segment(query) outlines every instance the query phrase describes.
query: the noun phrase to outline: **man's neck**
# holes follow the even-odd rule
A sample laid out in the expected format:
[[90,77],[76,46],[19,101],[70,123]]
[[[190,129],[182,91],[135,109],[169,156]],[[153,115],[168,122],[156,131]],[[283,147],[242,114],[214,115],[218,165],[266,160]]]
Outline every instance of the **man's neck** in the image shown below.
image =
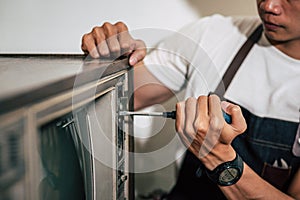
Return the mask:
[[294,41],[296,40],[292,41],[278,42],[270,40],[270,43],[278,49],[287,55],[295,59],[300,60],[300,40]]

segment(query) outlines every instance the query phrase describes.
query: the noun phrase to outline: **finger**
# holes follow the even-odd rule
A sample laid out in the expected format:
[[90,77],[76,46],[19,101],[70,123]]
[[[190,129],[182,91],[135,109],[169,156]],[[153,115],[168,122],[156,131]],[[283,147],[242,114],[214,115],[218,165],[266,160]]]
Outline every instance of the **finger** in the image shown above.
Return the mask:
[[208,108],[208,97],[206,96],[199,96],[197,100],[196,119],[195,118],[194,129],[196,130],[197,136],[203,139],[204,138],[206,133],[208,130],[209,125]]
[[111,57],[115,59],[116,58],[118,58],[121,54],[121,49],[118,39],[118,38],[116,35],[111,37],[107,40],[108,47],[110,51]]
[[147,51],[146,52],[146,47],[145,43],[141,40],[135,40],[135,41],[132,45],[131,43],[130,49],[134,49],[134,50],[131,56],[130,55],[129,64],[133,66],[137,64],[139,62],[143,60],[146,55]]
[[194,124],[196,115],[197,101],[195,98],[191,97],[185,101],[185,117],[184,128],[184,132],[191,143],[195,138],[196,132],[194,128]]
[[82,38],[82,43],[81,48],[85,53],[89,53],[91,57],[96,58],[98,58],[100,56],[97,49],[96,44],[96,43],[93,36],[91,35],[93,34],[85,34]]
[[208,98],[208,108],[209,122],[208,129],[206,133],[205,137],[199,152],[199,157],[205,157],[208,153],[212,151],[212,150],[217,143],[221,135],[222,129],[224,125],[224,121],[223,116],[221,110],[220,100],[218,96],[214,95],[210,95]]
[[124,54],[129,55],[131,53],[130,48],[130,44],[133,43],[133,39],[129,33],[128,30],[127,26],[122,22],[117,22],[115,25],[116,29],[117,27],[118,34],[118,38],[122,54],[122,55]]
[[221,103],[219,97],[216,95],[210,95],[208,98],[208,105],[210,122],[209,123],[209,127],[212,131],[216,131],[217,132],[221,131],[224,125],[224,120],[221,108]]
[[134,51],[130,49],[130,45],[135,42],[133,41],[135,40],[133,40],[128,32],[123,32],[118,34],[118,39],[121,50],[121,54],[124,55],[128,55]]
[[92,33],[93,37],[96,42],[97,47],[97,51],[99,55],[104,57],[108,57],[110,56],[110,52],[107,43],[107,38],[102,27],[95,27],[94,29],[93,27]]
[[177,132],[183,132],[184,128],[185,115],[184,116],[185,112],[185,103],[183,102],[178,102],[176,105],[176,118],[175,127]]
[[176,105],[176,119],[175,126],[176,130],[180,137],[182,142],[183,142],[186,147],[190,146],[190,144],[189,140],[184,133],[184,129],[185,115],[185,102],[178,102]]
[[121,53],[121,50],[120,45],[118,39],[118,35],[119,33],[117,27],[107,22],[102,25],[104,32],[107,38],[107,40],[106,42],[110,51],[111,55],[112,53],[114,58],[119,57]]
[[232,119],[231,128],[232,126],[233,131],[237,133],[238,134],[242,133],[246,130],[247,126],[245,119],[243,116],[242,111],[240,107],[234,104],[228,102],[222,101],[221,104],[223,110],[230,115],[231,115]]

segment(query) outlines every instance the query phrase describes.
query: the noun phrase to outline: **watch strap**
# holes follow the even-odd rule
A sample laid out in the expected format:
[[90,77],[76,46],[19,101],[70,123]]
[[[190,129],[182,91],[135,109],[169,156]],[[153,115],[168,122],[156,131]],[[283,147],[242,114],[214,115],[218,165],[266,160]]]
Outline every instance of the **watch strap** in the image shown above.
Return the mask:
[[[236,156],[232,161],[228,161],[221,164],[211,171],[207,169],[205,169],[206,175],[215,183],[221,186],[229,186],[234,184],[239,180],[242,175],[244,167],[244,164],[242,159],[237,153]],[[222,181],[220,177],[225,170],[227,170],[230,176],[228,181]],[[232,170],[234,170],[234,175],[229,173]]]

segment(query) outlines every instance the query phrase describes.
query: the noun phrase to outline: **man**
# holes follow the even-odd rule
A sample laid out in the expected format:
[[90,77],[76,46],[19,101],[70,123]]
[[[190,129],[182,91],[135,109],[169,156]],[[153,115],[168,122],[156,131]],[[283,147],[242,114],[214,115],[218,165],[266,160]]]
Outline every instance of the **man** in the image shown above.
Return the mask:
[[[261,21],[257,19],[237,19],[216,15],[202,19],[197,22],[182,29],[182,33],[193,39],[200,47],[190,48],[177,42],[175,37],[171,37],[160,43],[159,49],[166,49],[171,52],[155,50],[146,56],[145,44],[139,40],[135,40],[128,34],[126,25],[120,22],[113,25],[106,22],[102,27],[95,27],[92,32],[83,36],[82,45],[82,50],[95,58],[112,54],[118,55],[124,52],[131,52],[129,63],[135,67],[135,108],[139,109],[166,100],[188,83],[192,87],[187,90],[187,100],[176,105],[176,128],[183,142],[196,159],[195,164],[184,162],[176,185],[170,194],[168,199],[229,199],[300,199],[300,159],[297,148],[297,131],[300,132],[299,120],[300,94],[300,0],[257,0],[258,11]],[[248,37],[261,22],[265,31],[254,45],[232,80],[224,95],[231,102],[221,101],[217,95],[205,95],[197,88],[204,84],[198,77],[204,76],[209,89],[213,91],[221,79],[213,71],[224,74],[230,62]],[[226,123],[222,114],[222,110],[232,116],[232,123]],[[171,67],[168,73],[164,67],[150,67],[154,65]],[[201,173],[196,176],[197,167]],[[187,63],[185,57],[191,59]],[[203,56],[203,49],[207,56]],[[184,54],[184,56],[173,56]],[[212,62],[207,61],[208,57]],[[191,66],[195,66],[191,71]]]

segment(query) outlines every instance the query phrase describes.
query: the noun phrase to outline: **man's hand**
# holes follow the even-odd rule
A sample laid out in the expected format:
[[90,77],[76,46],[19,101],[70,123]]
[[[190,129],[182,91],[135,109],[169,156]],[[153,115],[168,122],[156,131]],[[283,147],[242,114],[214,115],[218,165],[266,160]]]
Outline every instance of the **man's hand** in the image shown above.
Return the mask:
[[127,55],[131,54],[129,61],[129,64],[133,66],[143,59],[146,54],[146,49],[145,44],[142,40],[134,40],[128,32],[128,28],[125,24],[121,22],[117,22],[116,24],[111,24],[107,22],[102,25],[103,26],[98,27],[94,27],[90,33],[83,35],[81,48],[86,54],[90,54],[91,57],[96,58],[106,57],[115,58],[119,57],[121,55]]
[[[225,102],[221,103],[219,97],[215,95],[211,95],[209,96],[201,96],[197,99],[193,98],[188,98],[185,102],[181,102],[176,105],[177,114],[176,117],[176,129],[185,145],[193,154],[199,158],[208,169],[212,170],[220,164],[224,162],[232,160],[235,158],[236,154],[231,145],[232,140],[237,136],[246,130],[246,123],[243,117],[241,110],[238,106]],[[232,124],[227,124],[223,118],[222,109],[232,117]]]

